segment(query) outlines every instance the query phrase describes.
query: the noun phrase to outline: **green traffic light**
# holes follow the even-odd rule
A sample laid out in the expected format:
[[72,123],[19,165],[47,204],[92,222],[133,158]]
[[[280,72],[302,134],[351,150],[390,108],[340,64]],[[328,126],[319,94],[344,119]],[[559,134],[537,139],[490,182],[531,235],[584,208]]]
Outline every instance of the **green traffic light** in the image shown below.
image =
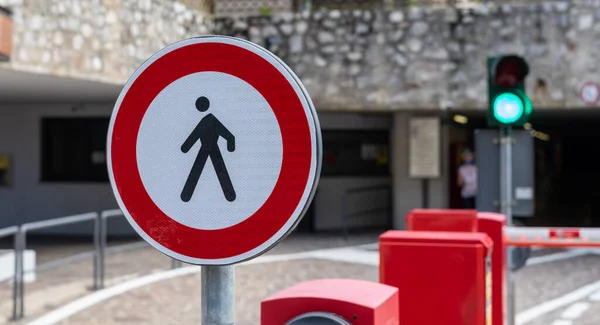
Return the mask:
[[523,114],[524,114],[526,109],[525,104],[521,98],[516,94],[507,92],[499,94],[494,100],[493,105],[493,114],[497,121],[503,124],[510,124],[515,122],[520,119]]
[[516,89],[515,92],[521,99],[524,103],[525,107],[525,114],[529,116],[532,113],[533,109],[531,100],[529,99],[527,95],[524,91],[520,89]]

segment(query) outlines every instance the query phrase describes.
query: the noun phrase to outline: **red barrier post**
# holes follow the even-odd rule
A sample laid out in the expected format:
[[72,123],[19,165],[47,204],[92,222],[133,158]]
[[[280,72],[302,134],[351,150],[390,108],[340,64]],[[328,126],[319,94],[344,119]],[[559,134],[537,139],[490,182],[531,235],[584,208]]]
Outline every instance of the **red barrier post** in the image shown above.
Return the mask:
[[322,279],[311,281],[301,282],[262,301],[261,306],[261,325],[283,325],[301,315],[313,312],[323,312],[335,314],[353,325],[398,325],[398,289],[394,287],[375,282],[351,279]]
[[412,209],[406,216],[407,230],[430,231],[452,231],[473,232],[477,231],[477,210],[457,209]]
[[394,230],[382,234],[379,240],[380,262],[380,282],[399,288],[399,316],[401,325],[491,325],[491,255],[493,244],[491,238],[483,233],[406,231]]
[[503,214],[484,212],[479,212],[472,210],[438,209],[434,210],[422,209],[415,209],[407,214],[406,218],[408,230],[434,231],[458,231],[473,232],[477,231],[487,234],[492,240],[496,248],[492,253],[492,257],[493,317],[493,325],[503,325],[505,314],[505,295],[506,289],[505,285],[506,253],[505,237],[503,233],[503,229],[506,223],[506,218]]

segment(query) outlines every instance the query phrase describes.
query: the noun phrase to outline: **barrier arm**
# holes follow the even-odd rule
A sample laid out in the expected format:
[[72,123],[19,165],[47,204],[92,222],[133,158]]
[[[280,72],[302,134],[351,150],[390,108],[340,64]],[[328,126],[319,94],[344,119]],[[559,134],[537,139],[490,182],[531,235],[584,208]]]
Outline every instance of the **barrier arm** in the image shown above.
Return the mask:
[[509,246],[532,247],[530,246],[547,247],[600,247],[600,228],[573,228],[569,227],[565,228],[539,227],[508,227],[504,227],[505,245]]

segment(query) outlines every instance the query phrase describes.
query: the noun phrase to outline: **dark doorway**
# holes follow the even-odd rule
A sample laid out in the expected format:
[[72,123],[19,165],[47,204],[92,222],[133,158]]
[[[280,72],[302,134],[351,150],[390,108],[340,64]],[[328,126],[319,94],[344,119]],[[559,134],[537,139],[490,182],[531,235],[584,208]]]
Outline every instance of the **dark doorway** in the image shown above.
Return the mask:
[[545,136],[535,140],[536,176],[536,213],[535,224],[563,226],[600,226],[600,148],[598,144],[600,140],[600,115],[597,111],[583,110],[536,112],[532,119],[532,128]]
[[[533,217],[521,218],[527,226],[543,226],[580,227],[585,226],[600,227],[600,145],[600,111],[584,109],[554,110],[538,110],[533,111],[528,128],[534,140],[535,160],[535,212]],[[452,127],[465,134],[464,138],[450,142],[449,168],[451,172],[450,187],[450,202],[455,208],[456,200],[455,176],[456,162],[456,151],[465,146],[472,146],[471,136],[476,128],[487,128],[484,112],[463,111],[452,113],[449,118]],[[467,117],[468,122],[463,124],[454,122],[453,117],[456,113]]]

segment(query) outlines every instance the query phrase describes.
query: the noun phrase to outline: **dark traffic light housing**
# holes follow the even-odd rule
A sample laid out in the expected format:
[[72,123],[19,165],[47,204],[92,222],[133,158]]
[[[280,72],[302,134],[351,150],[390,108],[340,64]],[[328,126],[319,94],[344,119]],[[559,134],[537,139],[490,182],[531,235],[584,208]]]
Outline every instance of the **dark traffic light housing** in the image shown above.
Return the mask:
[[532,104],[525,91],[525,79],[529,72],[529,67],[526,61],[522,57],[514,55],[505,55],[496,57],[490,57],[487,62],[488,74],[488,125],[493,127],[504,126],[522,126],[528,122],[532,109]]

